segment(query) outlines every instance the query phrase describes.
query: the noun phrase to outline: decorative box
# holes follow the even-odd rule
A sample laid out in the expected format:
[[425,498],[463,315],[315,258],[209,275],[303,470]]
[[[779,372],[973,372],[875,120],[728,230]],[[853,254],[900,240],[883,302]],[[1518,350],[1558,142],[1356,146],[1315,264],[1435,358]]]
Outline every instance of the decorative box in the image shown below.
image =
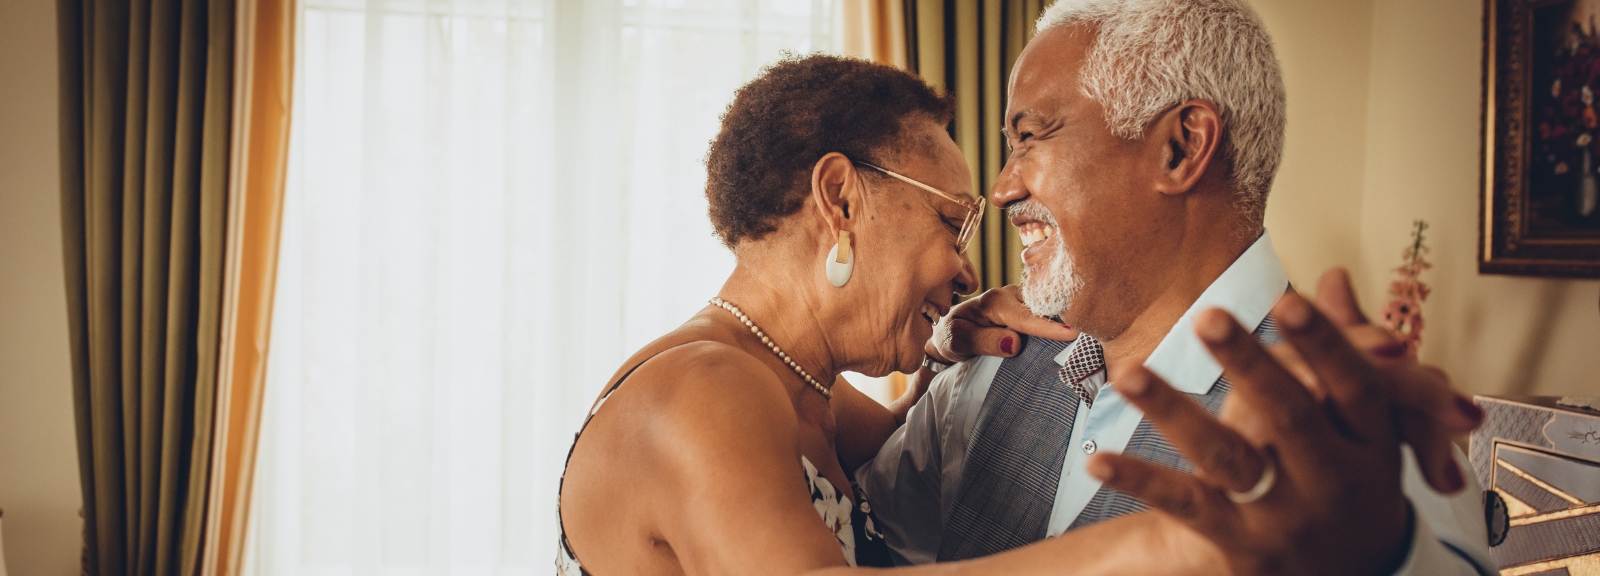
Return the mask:
[[[1471,435],[1470,460],[1484,489],[1491,553],[1505,576],[1600,576],[1600,411],[1568,405],[1575,400],[1550,397],[1498,398],[1479,396],[1475,402],[1486,411],[1486,423]],[[1594,405],[1593,400],[1576,403]]]

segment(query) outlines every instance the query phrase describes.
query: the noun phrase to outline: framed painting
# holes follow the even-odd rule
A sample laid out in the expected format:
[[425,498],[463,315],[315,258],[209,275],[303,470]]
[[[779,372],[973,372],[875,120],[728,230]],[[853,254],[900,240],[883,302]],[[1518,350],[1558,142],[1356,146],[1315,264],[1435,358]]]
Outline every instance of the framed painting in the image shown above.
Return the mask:
[[1479,270],[1483,273],[1600,278],[1600,27],[1600,0],[1485,0],[1482,184]]

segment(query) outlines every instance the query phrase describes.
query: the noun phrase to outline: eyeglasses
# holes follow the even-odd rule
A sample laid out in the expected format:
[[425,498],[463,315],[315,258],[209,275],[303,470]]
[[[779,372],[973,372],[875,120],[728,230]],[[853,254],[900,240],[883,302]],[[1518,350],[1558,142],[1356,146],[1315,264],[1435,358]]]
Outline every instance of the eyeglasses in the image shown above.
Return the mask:
[[980,196],[976,203],[972,202],[884,168],[869,163],[856,161],[856,163],[878,171],[911,185],[958,204],[966,208],[967,212],[957,237],[957,248],[959,252],[964,254],[974,236],[983,216],[986,204],[986,200]]

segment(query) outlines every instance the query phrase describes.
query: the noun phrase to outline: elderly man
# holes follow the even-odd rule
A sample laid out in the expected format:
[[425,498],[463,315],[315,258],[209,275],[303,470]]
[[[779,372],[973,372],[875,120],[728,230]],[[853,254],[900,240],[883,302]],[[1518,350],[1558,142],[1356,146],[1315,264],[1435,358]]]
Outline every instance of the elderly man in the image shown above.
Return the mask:
[[[1364,332],[1341,274],[1324,277],[1325,317],[1291,291],[1263,223],[1266,197],[1281,156],[1285,118],[1284,89],[1271,43],[1257,15],[1240,0],[1060,0],[1048,9],[1012,72],[1005,121],[1011,155],[991,194],[1006,209],[1025,242],[1023,299],[1036,315],[1060,318],[1083,333],[1072,343],[1033,338],[1014,358],[977,357],[943,371],[876,457],[857,472],[898,560],[909,563],[957,560],[996,553],[1153,506],[1169,512],[1218,546],[1239,572],[1350,575],[1491,574],[1478,491],[1447,453],[1422,461],[1431,484],[1458,493],[1450,497],[1431,489],[1397,442],[1409,432],[1396,422],[1377,374],[1404,350]],[[1301,364],[1274,362],[1258,341],[1312,351]],[[1344,339],[1327,337],[1336,323],[1352,341],[1378,342],[1359,353]],[[1463,421],[1478,418],[1470,404],[1461,408]],[[1231,428],[1209,418],[1218,411]]]

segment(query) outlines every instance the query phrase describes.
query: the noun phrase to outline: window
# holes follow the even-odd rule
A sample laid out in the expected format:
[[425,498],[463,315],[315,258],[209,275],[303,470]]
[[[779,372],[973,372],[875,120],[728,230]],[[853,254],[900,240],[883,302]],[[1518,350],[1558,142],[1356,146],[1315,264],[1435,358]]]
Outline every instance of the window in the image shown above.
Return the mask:
[[732,268],[732,257],[713,236],[705,214],[702,159],[733,91],[786,50],[802,53],[833,46],[833,5],[814,0],[302,0],[294,134],[256,496],[254,567],[265,574],[549,573],[555,556],[557,480],[570,442],[589,403],[626,356],[702,307]]

